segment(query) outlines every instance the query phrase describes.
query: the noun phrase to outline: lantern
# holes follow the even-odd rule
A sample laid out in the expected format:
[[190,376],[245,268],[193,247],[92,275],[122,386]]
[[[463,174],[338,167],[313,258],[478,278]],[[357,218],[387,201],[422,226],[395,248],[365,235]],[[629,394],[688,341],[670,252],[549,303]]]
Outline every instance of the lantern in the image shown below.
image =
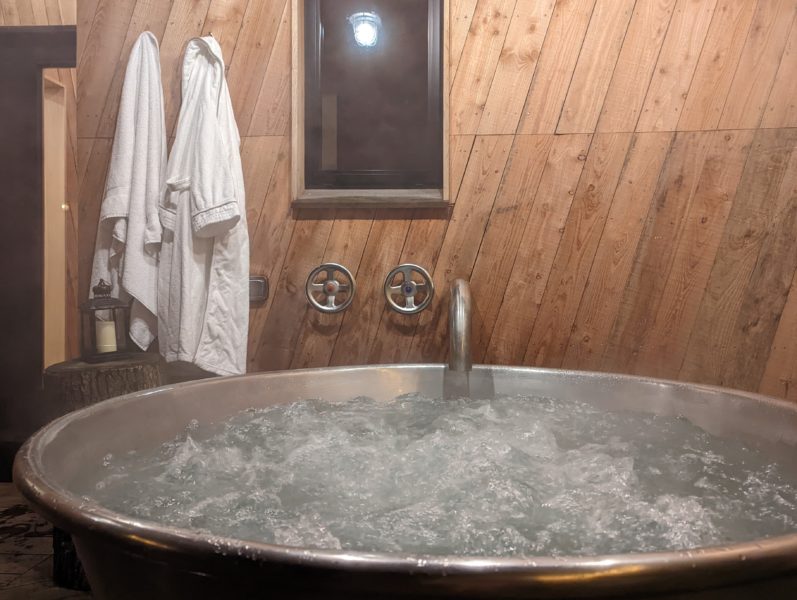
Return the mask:
[[359,12],[350,16],[348,19],[353,28],[354,39],[358,46],[366,48],[373,47],[377,44],[379,33],[382,23],[380,18],[376,13],[370,12]]
[[94,297],[81,306],[81,333],[82,359],[87,362],[99,362],[122,359],[129,354],[128,333],[130,318],[130,304],[115,298],[111,297],[112,286],[102,279],[93,289]]

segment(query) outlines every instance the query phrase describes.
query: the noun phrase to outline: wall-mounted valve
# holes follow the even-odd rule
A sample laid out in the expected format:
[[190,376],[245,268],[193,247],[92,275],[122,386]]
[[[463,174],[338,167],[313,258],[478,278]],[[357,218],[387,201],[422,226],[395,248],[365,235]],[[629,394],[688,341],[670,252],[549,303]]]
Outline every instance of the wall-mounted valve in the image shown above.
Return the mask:
[[388,304],[393,310],[402,314],[416,314],[424,310],[431,304],[434,294],[434,284],[428,272],[421,267],[413,264],[403,264],[393,269],[386,278],[384,286],[384,292]]
[[325,263],[315,268],[308,276],[305,289],[308,301],[313,308],[324,313],[337,313],[346,310],[352,303],[356,290],[355,280],[350,271],[341,265],[334,263]]

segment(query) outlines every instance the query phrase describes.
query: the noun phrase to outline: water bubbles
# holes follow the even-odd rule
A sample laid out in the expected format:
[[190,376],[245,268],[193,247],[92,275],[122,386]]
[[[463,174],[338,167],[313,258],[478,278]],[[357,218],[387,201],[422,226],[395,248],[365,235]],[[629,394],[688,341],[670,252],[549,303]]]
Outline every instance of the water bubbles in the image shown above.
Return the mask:
[[387,404],[361,397],[337,405],[314,400],[245,411],[224,423],[200,429],[197,419],[190,422],[182,436],[158,448],[105,457],[95,479],[83,491],[111,509],[133,516],[222,536],[299,547],[434,555],[513,556],[566,556],[690,549],[793,532],[797,526],[797,473],[774,462],[766,452],[710,436],[681,418],[603,412],[586,403],[547,397],[442,400],[406,394]]

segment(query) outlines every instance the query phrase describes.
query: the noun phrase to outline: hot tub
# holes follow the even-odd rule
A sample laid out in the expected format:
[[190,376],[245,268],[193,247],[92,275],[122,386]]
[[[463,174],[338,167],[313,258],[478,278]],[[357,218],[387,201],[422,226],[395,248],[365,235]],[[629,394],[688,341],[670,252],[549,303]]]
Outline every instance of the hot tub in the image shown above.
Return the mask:
[[75,493],[74,484],[87,469],[97,469],[105,455],[156,446],[180,434],[191,420],[198,419],[202,427],[222,421],[251,407],[262,407],[309,398],[340,402],[365,392],[377,401],[389,401],[402,394],[416,392],[433,397],[455,397],[467,391],[474,396],[532,394],[574,397],[608,410],[627,410],[664,415],[681,415],[713,435],[742,440],[776,442],[787,455],[797,443],[797,406],[757,395],[704,386],[617,375],[539,369],[477,366],[470,374],[449,372],[443,365],[404,365],[322,369],[270,373],[181,384],[117,398],[63,417],[38,432],[22,448],[15,462],[14,480],[34,508],[58,526],[72,534],[96,598],[326,598],[650,598],[793,598],[797,581],[797,533],[727,546],[676,552],[579,557],[531,557],[527,558],[399,555],[278,546],[196,533],[120,515]]

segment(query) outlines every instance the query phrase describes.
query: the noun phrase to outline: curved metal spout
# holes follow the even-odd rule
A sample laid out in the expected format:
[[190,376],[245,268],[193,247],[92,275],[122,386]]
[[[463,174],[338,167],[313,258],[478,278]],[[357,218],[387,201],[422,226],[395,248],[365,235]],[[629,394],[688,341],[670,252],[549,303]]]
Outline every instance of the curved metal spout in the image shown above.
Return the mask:
[[450,342],[449,367],[452,371],[467,372],[472,371],[471,339],[471,313],[472,303],[470,289],[468,282],[462,279],[457,279],[452,283],[449,318],[449,336]]

